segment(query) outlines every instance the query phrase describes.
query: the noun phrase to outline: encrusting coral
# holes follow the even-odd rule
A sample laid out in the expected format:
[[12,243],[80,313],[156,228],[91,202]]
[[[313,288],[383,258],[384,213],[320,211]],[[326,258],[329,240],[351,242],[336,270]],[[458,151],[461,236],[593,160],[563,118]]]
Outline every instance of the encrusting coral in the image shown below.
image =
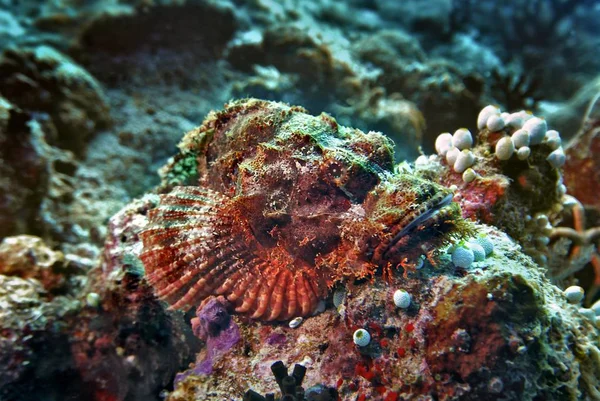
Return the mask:
[[[202,126],[186,135],[180,145],[181,153],[161,172],[166,179],[159,205],[148,212],[149,224],[141,234],[144,250],[140,256],[146,269],[147,278],[158,296],[166,300],[176,309],[186,309],[200,304],[211,296],[222,295],[235,305],[235,311],[265,320],[283,320],[312,314],[336,281],[372,276],[378,269],[388,271],[399,266],[408,268],[410,262],[438,250],[441,245],[469,232],[450,191],[430,181],[408,174],[392,174],[392,143],[381,134],[342,127],[329,115],[310,116],[302,108],[253,99],[229,103],[223,111],[209,115]],[[170,182],[177,182],[178,165],[189,160],[196,162],[196,182],[192,185],[171,187]]]

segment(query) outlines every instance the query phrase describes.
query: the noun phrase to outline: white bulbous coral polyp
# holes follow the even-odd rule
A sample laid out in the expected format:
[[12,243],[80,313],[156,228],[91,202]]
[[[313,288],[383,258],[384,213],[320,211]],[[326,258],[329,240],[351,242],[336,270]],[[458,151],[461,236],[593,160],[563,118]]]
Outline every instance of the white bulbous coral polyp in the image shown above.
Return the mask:
[[359,329],[354,332],[353,336],[353,340],[356,345],[360,347],[364,347],[368,345],[370,343],[371,337],[368,331],[367,331],[363,329]]

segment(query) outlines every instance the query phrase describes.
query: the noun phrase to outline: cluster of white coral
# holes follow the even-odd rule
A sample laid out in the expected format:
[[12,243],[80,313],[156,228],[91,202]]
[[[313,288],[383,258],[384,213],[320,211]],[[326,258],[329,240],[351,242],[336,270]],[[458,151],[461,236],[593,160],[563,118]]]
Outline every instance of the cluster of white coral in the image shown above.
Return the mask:
[[436,150],[439,155],[446,158],[448,165],[452,166],[455,172],[464,174],[469,168],[475,164],[476,159],[474,154],[470,149],[473,144],[473,138],[471,132],[465,128],[459,128],[454,134],[446,133],[440,134],[436,140],[435,145]]
[[502,112],[498,107],[490,105],[485,107],[480,113],[478,119],[478,129],[486,128],[491,132],[496,132],[504,130],[509,135],[502,138],[496,143],[495,154],[499,160],[509,160],[516,153],[517,158],[521,160],[527,159],[531,153],[531,146],[546,143],[553,151],[548,155],[547,160],[555,169],[561,167],[565,161],[565,155],[561,145],[561,141],[559,133],[554,130],[548,130],[546,121],[526,111],[521,111],[514,113],[510,113]]
[[472,263],[482,261],[493,252],[494,246],[490,239],[485,236],[480,236],[465,243],[461,243],[454,247],[451,247],[451,259],[454,266],[467,269],[471,267]]
[[[507,161],[514,157],[520,160],[525,160],[531,156],[531,146],[543,144],[547,145],[551,151],[546,159],[555,169],[561,167],[565,161],[565,156],[561,141],[560,134],[554,130],[548,130],[546,121],[526,111],[521,111],[513,113],[502,112],[497,106],[488,105],[478,114],[477,125],[478,129],[494,133],[502,132],[505,134],[496,143],[494,151],[495,156],[498,160]],[[435,147],[437,154],[445,159],[455,172],[463,174],[463,181],[472,182],[478,175],[471,167],[475,165],[477,160],[471,149],[474,143],[473,136],[467,128],[460,128],[452,134],[447,132],[439,135],[436,140]]]

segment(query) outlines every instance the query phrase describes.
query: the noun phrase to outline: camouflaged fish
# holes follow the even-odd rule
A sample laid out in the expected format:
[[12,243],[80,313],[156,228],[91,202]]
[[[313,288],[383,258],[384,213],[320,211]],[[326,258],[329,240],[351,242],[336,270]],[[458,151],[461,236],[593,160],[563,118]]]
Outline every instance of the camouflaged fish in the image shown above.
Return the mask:
[[[211,113],[200,127],[186,134],[180,145],[181,153],[162,171],[167,184],[158,206],[148,212],[149,224],[141,236],[144,248],[141,258],[146,268],[147,279],[158,295],[176,309],[188,309],[213,296],[221,295],[233,303],[236,311],[261,320],[283,320],[312,314],[337,281],[371,276],[378,271],[404,266],[440,246],[464,228],[459,208],[448,189],[413,175],[393,173],[393,144],[383,134],[342,127],[329,115],[311,116],[304,109],[273,102],[248,99],[228,104],[223,111]],[[171,183],[190,184],[175,187]]]

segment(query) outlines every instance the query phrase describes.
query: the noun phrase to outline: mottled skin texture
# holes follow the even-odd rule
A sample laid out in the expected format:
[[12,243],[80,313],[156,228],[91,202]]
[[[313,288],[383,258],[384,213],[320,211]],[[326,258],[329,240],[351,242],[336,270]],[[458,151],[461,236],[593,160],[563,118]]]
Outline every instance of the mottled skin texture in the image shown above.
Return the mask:
[[391,141],[379,133],[367,133],[340,126],[328,115],[310,116],[303,109],[278,103],[249,99],[228,104],[224,111],[210,114],[200,127],[186,135],[180,145],[181,153],[162,173],[172,182],[178,162],[195,155],[198,173],[196,185],[181,187],[165,186],[160,205],[149,213],[149,226],[141,235],[144,245],[143,259],[149,283],[155,287],[156,293],[177,308],[187,309],[214,295],[222,295],[234,304],[236,312],[267,320],[280,320],[309,315],[337,280],[372,276],[379,268],[388,271],[435,249],[449,238],[449,234],[467,231],[456,204],[450,203],[451,193],[442,187],[412,175],[392,173],[393,157]]

